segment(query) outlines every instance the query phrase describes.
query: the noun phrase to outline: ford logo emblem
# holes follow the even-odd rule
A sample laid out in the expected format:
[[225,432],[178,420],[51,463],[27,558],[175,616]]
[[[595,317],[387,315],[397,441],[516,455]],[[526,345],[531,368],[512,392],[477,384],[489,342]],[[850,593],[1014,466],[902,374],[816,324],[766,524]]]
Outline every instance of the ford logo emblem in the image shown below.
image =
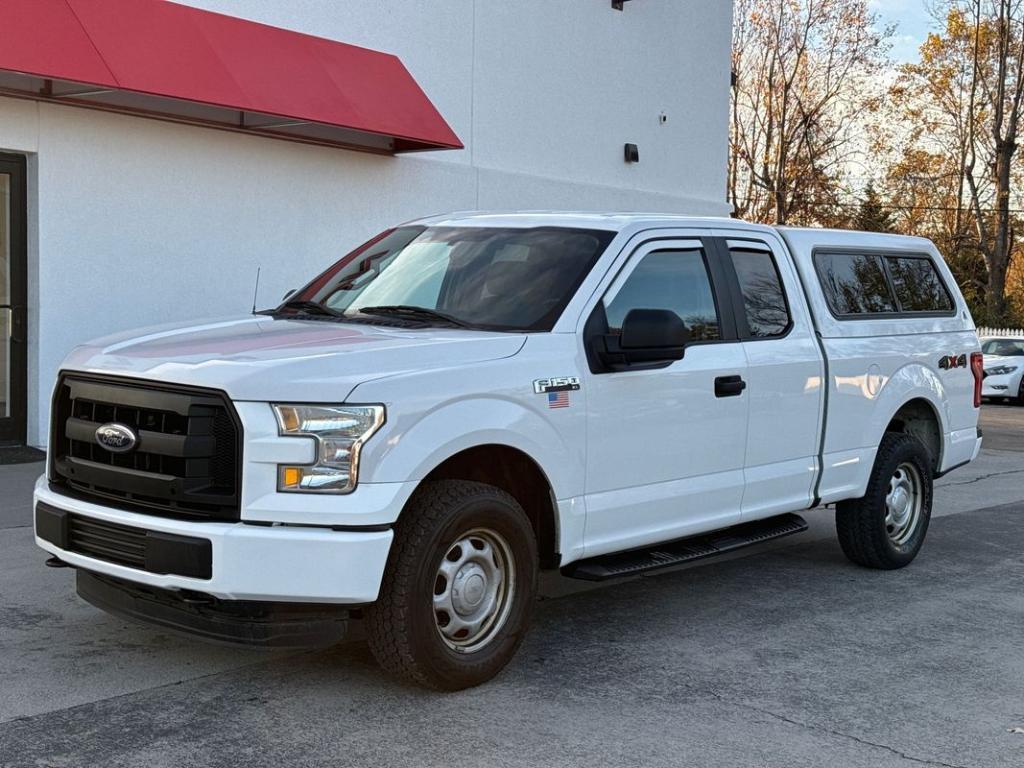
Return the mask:
[[102,447],[111,452],[118,453],[125,453],[135,448],[138,442],[138,436],[130,427],[117,423],[107,423],[98,427],[95,432],[95,440]]

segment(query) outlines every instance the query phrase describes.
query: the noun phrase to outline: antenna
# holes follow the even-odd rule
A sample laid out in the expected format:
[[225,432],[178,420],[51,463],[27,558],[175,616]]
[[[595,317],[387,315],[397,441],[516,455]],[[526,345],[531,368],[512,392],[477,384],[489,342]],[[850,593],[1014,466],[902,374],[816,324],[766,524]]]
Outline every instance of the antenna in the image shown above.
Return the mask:
[[261,267],[257,267],[257,274],[255,284],[252,309],[252,314],[256,314],[257,301]]

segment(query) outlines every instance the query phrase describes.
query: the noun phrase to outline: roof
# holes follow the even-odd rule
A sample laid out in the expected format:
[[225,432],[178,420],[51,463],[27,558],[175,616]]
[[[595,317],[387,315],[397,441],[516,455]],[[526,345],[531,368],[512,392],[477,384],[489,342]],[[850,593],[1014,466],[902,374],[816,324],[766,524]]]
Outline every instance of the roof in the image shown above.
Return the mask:
[[546,210],[542,211],[478,211],[456,212],[422,218],[409,223],[436,226],[467,226],[526,227],[556,226],[620,231],[625,229],[650,227],[721,228],[764,233],[779,233],[795,243],[813,246],[819,241],[835,247],[846,244],[911,247],[920,248],[932,245],[927,239],[899,235],[818,228],[779,227],[754,223],[727,217],[706,217],[654,212],[595,212]]
[[741,225],[752,228],[769,229],[762,226],[722,217],[699,217],[660,213],[624,212],[600,212],[539,210],[535,211],[477,211],[455,212],[421,218],[408,223],[431,226],[455,226],[532,227],[553,226],[598,229],[617,231],[638,225],[667,226],[707,227]]
[[383,153],[430,149],[462,148],[461,142],[399,59],[393,55],[160,0],[3,0],[0,4],[0,95],[55,101],[71,105],[122,112],[306,142],[333,145]]

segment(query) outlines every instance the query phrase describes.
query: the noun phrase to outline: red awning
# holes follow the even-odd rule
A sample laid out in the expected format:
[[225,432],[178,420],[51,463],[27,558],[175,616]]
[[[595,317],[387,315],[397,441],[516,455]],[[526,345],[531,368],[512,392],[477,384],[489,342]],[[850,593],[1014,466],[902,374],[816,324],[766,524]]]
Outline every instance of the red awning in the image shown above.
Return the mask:
[[396,56],[201,10],[163,0],[0,0],[0,95],[39,99],[294,140],[385,153],[462,147],[462,143]]

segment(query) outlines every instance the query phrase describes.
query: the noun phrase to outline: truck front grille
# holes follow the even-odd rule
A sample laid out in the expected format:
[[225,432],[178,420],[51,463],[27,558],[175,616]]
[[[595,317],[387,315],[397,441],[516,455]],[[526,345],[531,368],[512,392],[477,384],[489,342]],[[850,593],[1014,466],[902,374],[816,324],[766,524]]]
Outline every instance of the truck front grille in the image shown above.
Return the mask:
[[[159,383],[66,373],[59,380],[53,403],[50,478],[52,484],[70,493],[135,511],[193,519],[238,520],[239,513],[241,425],[227,398],[221,392]],[[112,452],[95,441],[96,428],[111,422],[131,427],[139,439],[135,449],[124,453]]]

